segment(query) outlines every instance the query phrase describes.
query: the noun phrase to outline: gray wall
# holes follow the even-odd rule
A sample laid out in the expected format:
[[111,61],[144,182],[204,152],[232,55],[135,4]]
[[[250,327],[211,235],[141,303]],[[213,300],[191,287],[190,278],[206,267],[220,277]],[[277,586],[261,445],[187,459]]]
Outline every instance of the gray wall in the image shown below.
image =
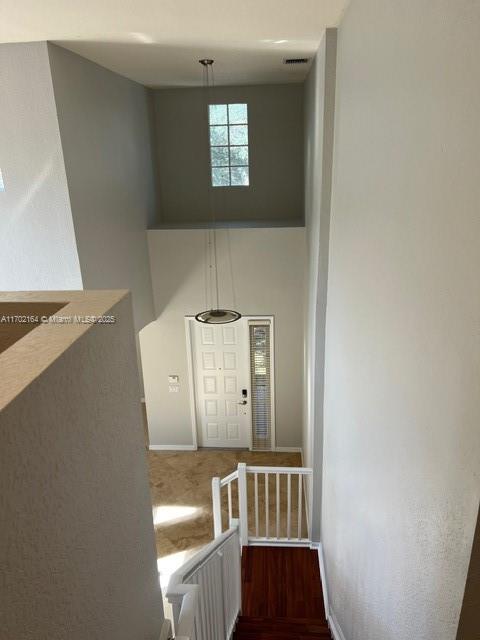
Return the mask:
[[[158,640],[163,619],[163,610],[158,578],[153,525],[138,390],[138,373],[133,363],[135,356],[130,297],[125,297],[106,312],[116,316],[117,322],[110,326],[93,325],[58,357],[0,412],[0,474],[2,523],[0,530],[2,577],[0,584],[0,636],[1,640],[22,639],[81,640],[97,638],[104,640]],[[32,340],[36,331],[43,331],[42,352],[55,351],[62,334],[61,328],[43,326],[29,333],[24,340]],[[17,371],[26,371],[29,355],[24,346],[23,357],[16,359]],[[16,373],[9,367],[4,382],[7,386]],[[75,330],[74,325],[64,325],[68,334]],[[88,314],[88,303],[80,309]],[[8,349],[0,357],[7,361]]]
[[[216,219],[228,221],[303,221],[303,88],[301,84],[263,86],[219,87],[211,90],[211,102],[248,102],[249,120],[250,187],[212,188]],[[213,218],[210,209],[210,167],[207,124],[207,99],[205,90],[197,89],[155,90],[156,123],[161,197],[159,223],[182,224],[209,221]]]
[[155,220],[156,192],[151,131],[151,93],[142,86],[105,69],[63,48],[49,44],[48,48],[64,158],[84,286],[90,289],[104,289],[127,288],[132,291],[135,329],[136,333],[153,318],[153,306],[146,234],[146,227]]
[[333,145],[336,54],[336,29],[327,29],[318,50],[305,84],[305,205],[306,245],[305,358],[303,441],[304,465],[313,467],[312,498],[312,536],[315,541],[320,541],[320,532],[323,456],[323,418],[325,331],[328,275],[328,261]]
[[82,289],[82,282],[56,113],[46,43],[0,44],[0,119],[2,132],[0,138],[0,165],[6,190],[0,192],[0,290]]
[[413,2],[352,0],[338,32],[334,168],[327,315],[323,518],[322,533],[331,606],[347,640],[408,640],[412,638],[453,640],[456,634],[480,498],[480,356],[479,323],[480,229],[479,218],[480,186],[480,83],[477,64],[480,56],[480,5],[469,0]]
[[[303,326],[302,321],[304,258],[304,228],[281,228],[277,229],[242,229],[220,230],[218,234],[218,253],[220,300],[222,304],[235,306],[244,315],[275,315],[275,326],[276,437],[278,447],[301,447],[303,345]],[[185,230],[156,230],[148,232],[151,266],[157,319],[142,330],[140,337],[147,409],[151,445],[192,445],[192,440],[184,316],[193,315],[206,308],[205,293],[205,251],[206,231],[197,229]],[[168,393],[168,374],[180,374],[180,393]],[[228,236],[230,241],[236,301],[232,300],[232,291],[228,258]]]

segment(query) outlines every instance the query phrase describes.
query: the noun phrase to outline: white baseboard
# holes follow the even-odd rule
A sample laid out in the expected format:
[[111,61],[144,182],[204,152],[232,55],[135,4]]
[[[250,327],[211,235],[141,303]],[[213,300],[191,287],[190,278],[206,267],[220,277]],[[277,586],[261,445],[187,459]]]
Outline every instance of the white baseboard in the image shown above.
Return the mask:
[[330,615],[329,606],[328,591],[326,579],[325,564],[324,560],[323,547],[321,543],[317,543],[319,544],[311,545],[317,548],[319,563],[320,574],[322,587],[324,606],[326,618],[328,620]]
[[335,615],[330,608],[330,614],[328,620],[329,626],[333,636],[335,640],[346,640],[342,630],[337,620]]
[[334,638],[334,640],[345,640],[345,637],[333,611],[332,610],[329,601],[326,577],[325,563],[323,551],[323,547],[321,543],[312,543],[311,548],[317,549],[318,555],[321,581],[325,612],[329,627]]
[[198,449],[193,445],[149,445],[149,450],[152,451],[194,451]]
[[279,446],[275,447],[275,452],[294,452],[303,454],[302,453],[302,448],[300,447],[277,447]]
[[159,640],[169,640],[172,636],[171,622],[167,619],[165,619],[163,623],[159,638]]

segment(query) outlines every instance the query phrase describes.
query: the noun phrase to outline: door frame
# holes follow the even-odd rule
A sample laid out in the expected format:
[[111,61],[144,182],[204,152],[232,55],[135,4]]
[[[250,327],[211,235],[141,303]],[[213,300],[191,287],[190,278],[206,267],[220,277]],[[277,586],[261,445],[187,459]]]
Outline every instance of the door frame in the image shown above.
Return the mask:
[[[271,451],[276,451],[275,406],[275,351],[274,347],[275,337],[274,315],[244,315],[241,319],[246,321],[247,337],[247,352],[246,356],[248,397],[252,398],[251,389],[251,377],[250,356],[249,358],[250,337],[248,328],[250,321],[270,321],[270,353],[271,397]],[[189,394],[190,414],[191,418],[192,442],[195,451],[198,449],[198,427],[196,413],[196,403],[193,344],[192,323],[196,322],[194,316],[184,316],[185,327],[186,347]],[[252,422],[251,401],[249,407],[250,411],[249,416],[249,431],[248,436],[249,450],[252,451]]]

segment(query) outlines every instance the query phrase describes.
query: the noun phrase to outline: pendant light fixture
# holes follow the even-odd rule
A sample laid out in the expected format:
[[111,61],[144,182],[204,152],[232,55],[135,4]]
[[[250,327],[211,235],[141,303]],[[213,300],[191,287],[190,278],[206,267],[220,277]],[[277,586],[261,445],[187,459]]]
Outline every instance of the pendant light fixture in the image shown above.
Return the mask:
[[[196,314],[195,319],[200,322],[206,324],[225,324],[234,322],[241,318],[241,314],[237,311],[220,308],[219,301],[219,288],[217,254],[217,235],[215,209],[213,199],[213,187],[209,184],[210,207],[212,219],[212,225],[208,232],[208,238],[206,250],[206,259],[208,263],[208,281],[211,294],[211,302],[212,308]],[[198,62],[203,66],[204,88],[206,90],[207,102],[207,122],[206,131],[210,134],[209,119],[210,87],[214,87],[213,65],[214,59],[202,59]],[[233,288],[233,271],[232,273],[232,290]],[[210,165],[210,157],[207,164]],[[206,148],[209,149],[209,143]]]

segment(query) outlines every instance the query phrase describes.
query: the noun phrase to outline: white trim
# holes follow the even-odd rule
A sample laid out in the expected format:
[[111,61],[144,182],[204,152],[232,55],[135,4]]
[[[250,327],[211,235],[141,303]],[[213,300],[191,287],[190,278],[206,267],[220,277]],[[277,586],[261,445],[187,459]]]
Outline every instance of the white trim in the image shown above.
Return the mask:
[[320,573],[324,606],[326,617],[334,640],[346,640],[345,636],[331,607],[329,602],[328,591],[326,576],[325,563],[322,543],[313,543],[311,546],[312,549],[317,549],[318,555]]
[[252,399],[251,377],[250,354],[250,336],[248,319],[244,320],[242,315],[242,321],[244,321],[244,331],[246,348],[243,355],[246,374],[245,388],[247,389],[248,399],[247,423],[248,435],[248,445],[249,451],[253,451],[253,432]]
[[149,451],[167,451],[169,450],[174,451],[193,451],[197,450],[197,447],[193,445],[149,445]]
[[324,603],[324,607],[326,618],[328,621],[330,613],[328,594],[328,590],[326,578],[325,564],[324,559],[323,548],[322,543],[314,543],[311,548],[316,548],[318,553],[319,566],[322,588],[323,599]]
[[274,450],[276,452],[292,452],[301,453],[302,455],[302,467],[303,465],[303,451],[301,447],[280,447],[276,446]]
[[198,448],[197,433],[196,406],[193,361],[193,343],[191,331],[191,323],[194,317],[186,315],[184,319],[185,323],[186,349],[187,357],[188,380],[189,392],[189,402],[191,419],[192,435],[192,442],[195,451]]
[[310,548],[311,544],[308,538],[297,539],[279,538],[268,538],[260,539],[262,538],[249,537],[248,542],[248,546],[257,546],[280,547],[303,547]]
[[164,619],[160,633],[159,640],[169,640],[172,636],[171,622],[167,619]]
[[[270,373],[271,395],[271,447],[270,451],[274,451],[278,450],[276,446],[276,406],[275,391],[276,387],[275,374],[275,323],[273,315],[251,315],[247,316],[241,316],[247,320],[248,356],[248,388],[250,400],[252,395],[251,388],[250,346],[250,333],[248,328],[251,322],[261,321],[268,322],[270,327]],[[253,438],[253,420],[251,416],[250,423],[250,442]],[[250,417],[252,405],[250,401]],[[249,450],[253,450],[251,446]]]
[[335,615],[331,609],[328,621],[334,640],[346,640],[345,636],[337,620]]

